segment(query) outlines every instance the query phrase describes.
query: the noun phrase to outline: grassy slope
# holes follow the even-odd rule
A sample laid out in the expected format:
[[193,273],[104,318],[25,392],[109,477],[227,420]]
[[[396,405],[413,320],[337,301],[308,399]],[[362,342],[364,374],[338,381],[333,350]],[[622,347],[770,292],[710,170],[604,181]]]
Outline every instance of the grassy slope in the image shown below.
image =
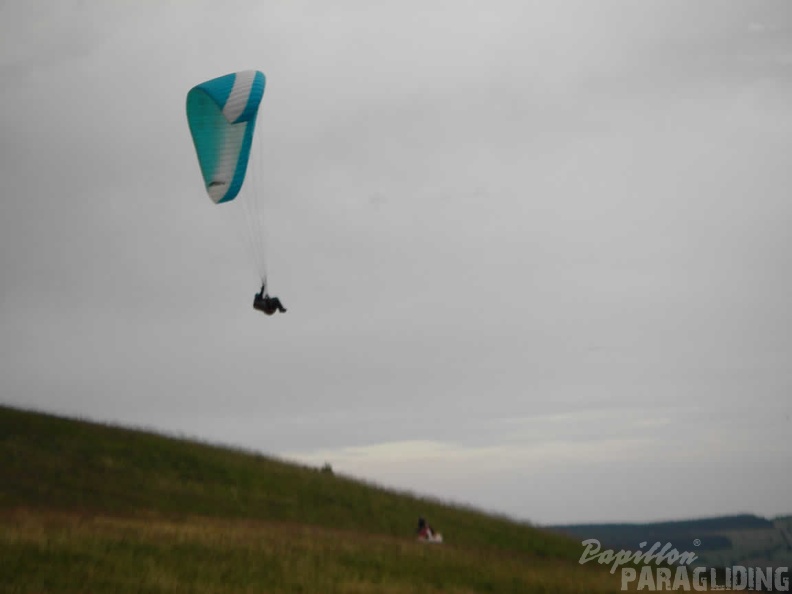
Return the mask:
[[[347,592],[580,592],[617,590],[612,577],[600,568],[577,565],[581,550],[578,542],[505,519],[388,490],[254,454],[136,431],[0,407],[0,567],[13,567],[11,580],[2,584],[10,591],[189,591],[224,592],[256,591]],[[412,539],[412,529],[419,513],[441,529],[449,543],[440,547],[421,545]]]

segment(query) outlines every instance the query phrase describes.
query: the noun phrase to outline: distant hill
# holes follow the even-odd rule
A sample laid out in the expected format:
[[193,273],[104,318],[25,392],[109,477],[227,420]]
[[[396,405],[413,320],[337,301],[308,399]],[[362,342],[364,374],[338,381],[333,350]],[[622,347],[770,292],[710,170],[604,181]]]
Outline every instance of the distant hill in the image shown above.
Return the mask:
[[[334,474],[329,466],[318,468],[290,464],[265,455],[119,427],[0,407],[0,563],[4,576],[3,587],[16,592],[290,592],[389,593],[559,592],[603,594],[618,589],[616,577],[593,565],[579,566],[580,544],[568,536],[410,493],[398,492]],[[420,514],[444,534],[445,545],[429,545],[416,542],[414,530]]]
[[669,543],[680,552],[687,551],[694,552],[699,558],[696,564],[709,567],[744,566],[792,566],[792,516],[772,520],[749,514],[736,515],[699,519],[639,524],[595,524],[563,525],[548,527],[552,530],[580,539],[596,538],[604,547],[637,551],[641,542],[647,542],[644,551],[658,541],[662,545]]

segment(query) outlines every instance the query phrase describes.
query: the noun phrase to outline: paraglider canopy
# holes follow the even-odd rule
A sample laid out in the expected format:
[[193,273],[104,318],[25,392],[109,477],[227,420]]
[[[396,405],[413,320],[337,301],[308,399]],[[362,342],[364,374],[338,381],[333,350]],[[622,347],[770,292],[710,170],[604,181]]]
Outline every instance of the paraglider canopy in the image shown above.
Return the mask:
[[196,85],[188,93],[186,102],[187,118],[207,193],[216,204],[235,199],[240,190],[245,178],[258,111],[264,92],[266,81],[264,74],[256,70],[249,70],[225,75]]
[[[268,315],[286,310],[278,298],[266,294],[264,287],[267,281],[266,240],[263,216],[263,192],[260,186],[261,154],[260,141],[257,151],[253,151],[253,138],[266,83],[265,75],[257,70],[247,70],[221,76],[196,85],[187,93],[186,104],[187,118],[206,192],[215,204],[232,203],[236,206],[223,207],[222,211],[241,216],[241,236],[260,278],[262,289],[254,301],[254,307]],[[249,160],[251,165],[250,182],[245,183]]]

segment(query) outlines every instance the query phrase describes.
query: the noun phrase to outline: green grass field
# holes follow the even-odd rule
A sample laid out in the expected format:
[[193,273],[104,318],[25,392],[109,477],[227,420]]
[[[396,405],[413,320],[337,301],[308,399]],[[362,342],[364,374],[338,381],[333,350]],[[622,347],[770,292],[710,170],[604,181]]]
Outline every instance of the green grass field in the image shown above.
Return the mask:
[[[137,431],[0,407],[0,592],[315,592],[450,593],[619,592],[618,578],[597,565],[579,565],[580,543],[521,523],[406,493],[401,493],[255,454]],[[415,541],[413,533],[417,516],[422,514],[443,532],[447,543],[433,546]]]

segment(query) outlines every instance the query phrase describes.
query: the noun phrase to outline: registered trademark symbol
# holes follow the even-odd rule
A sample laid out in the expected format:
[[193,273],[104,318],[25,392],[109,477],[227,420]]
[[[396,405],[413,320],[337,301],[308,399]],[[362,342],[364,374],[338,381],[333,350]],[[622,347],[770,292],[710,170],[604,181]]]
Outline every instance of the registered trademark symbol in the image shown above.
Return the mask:
[[693,544],[697,547],[701,545],[701,540],[699,539],[694,539]]

